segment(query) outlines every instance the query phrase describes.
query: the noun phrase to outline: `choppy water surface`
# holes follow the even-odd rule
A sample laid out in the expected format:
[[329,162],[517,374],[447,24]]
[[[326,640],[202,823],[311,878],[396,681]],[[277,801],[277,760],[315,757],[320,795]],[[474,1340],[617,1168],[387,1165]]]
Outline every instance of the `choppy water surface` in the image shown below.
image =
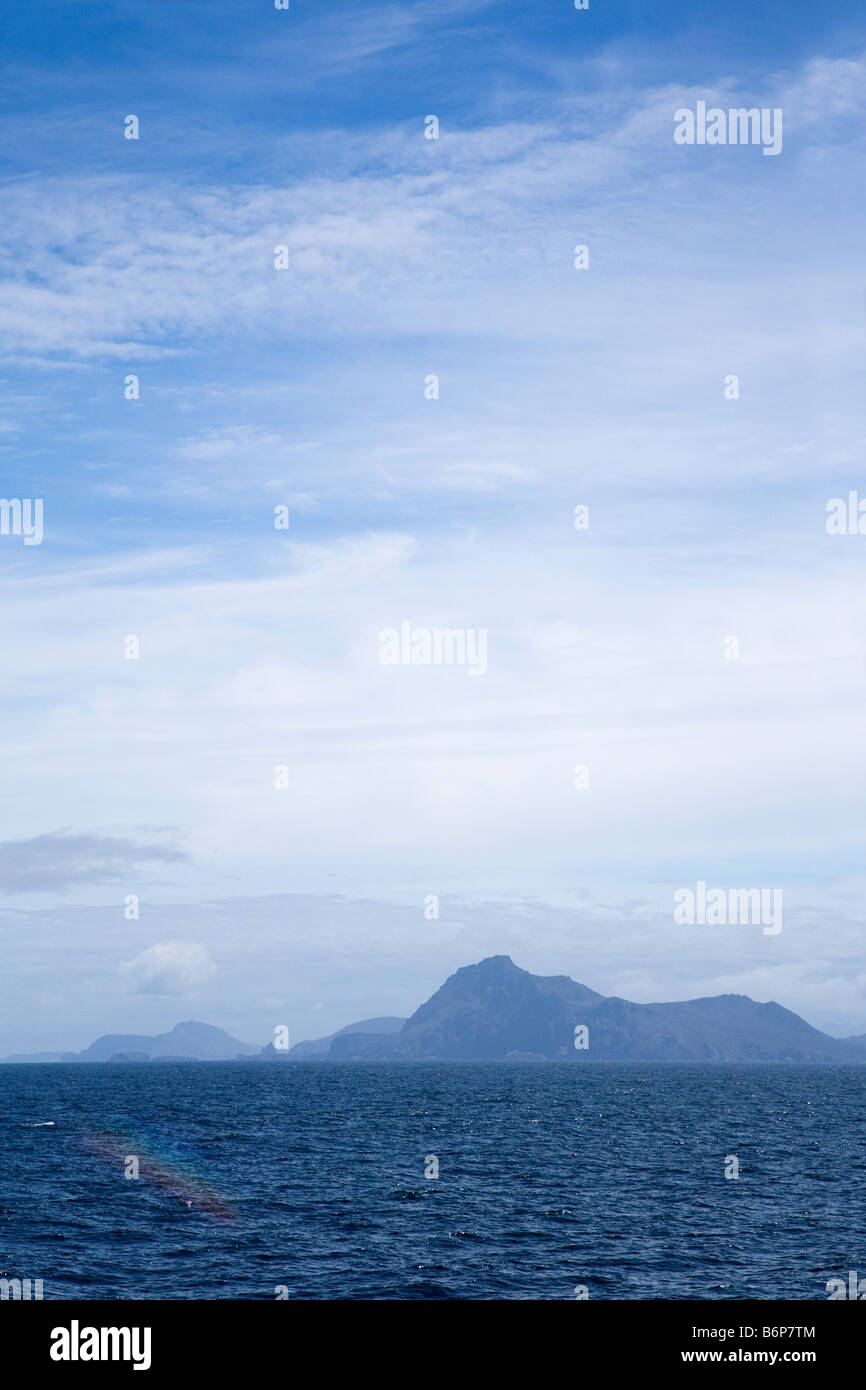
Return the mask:
[[[0,1066],[0,1277],[43,1278],[45,1298],[274,1298],[281,1285],[292,1299],[568,1299],[584,1284],[592,1299],[826,1298],[826,1280],[856,1268],[866,1275],[864,1119],[866,1068],[451,1065],[238,1064]],[[740,1179],[725,1180],[725,1159],[739,1158]]]

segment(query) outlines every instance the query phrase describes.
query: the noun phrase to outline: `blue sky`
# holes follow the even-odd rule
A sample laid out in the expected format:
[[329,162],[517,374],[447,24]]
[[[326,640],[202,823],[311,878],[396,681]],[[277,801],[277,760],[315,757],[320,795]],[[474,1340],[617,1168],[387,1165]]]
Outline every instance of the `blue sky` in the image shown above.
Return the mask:
[[[863,538],[826,535],[826,502],[866,483],[863,474],[863,123],[866,28],[854,5],[702,6],[543,3],[331,4],[163,0],[94,5],[60,2],[28,12],[4,4],[3,215],[0,249],[0,436],[4,497],[44,497],[44,543],[1,537],[5,798],[0,850],[6,892],[4,1050],[86,1044],[96,1030],[157,1030],[193,1013],[263,1040],[282,1021],[298,1036],[368,1014],[405,1012],[457,965],[505,948],[523,965],[643,1000],[731,990],[780,1000],[834,1031],[866,1029],[862,943]],[[722,885],[784,887],[787,926],[775,939],[674,928],[672,892],[701,878]],[[783,151],[675,146],[673,111],[698,101],[784,110]],[[401,623],[488,630],[489,672],[381,667],[377,634]],[[420,910],[429,892],[450,904],[434,924]],[[147,905],[134,923],[117,906],[132,892]],[[289,792],[273,791],[274,765],[290,768]],[[574,505],[590,506],[590,530],[574,531]],[[590,791],[573,789],[575,764],[590,767]],[[590,270],[574,270],[574,245],[590,246]],[[122,659],[127,634],[141,638],[140,660]],[[275,505],[290,507],[290,530],[273,529]],[[290,247],[291,270],[274,269],[275,245]],[[122,138],[127,114],[139,116],[140,140]],[[140,377],[140,400],[123,399],[127,374]],[[724,399],[727,374],[740,377],[740,399]],[[723,659],[727,635],[740,637],[740,658]],[[275,901],[297,927],[272,928]],[[439,117],[440,139],[424,139],[426,115]],[[423,397],[429,373],[440,377],[439,400]]]

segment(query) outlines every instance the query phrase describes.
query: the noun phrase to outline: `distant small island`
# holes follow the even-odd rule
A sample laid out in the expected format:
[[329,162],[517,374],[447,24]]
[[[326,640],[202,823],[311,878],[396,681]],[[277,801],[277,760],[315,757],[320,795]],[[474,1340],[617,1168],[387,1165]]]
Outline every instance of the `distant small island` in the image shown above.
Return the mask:
[[82,1052],[19,1054],[0,1059],[3,1063],[144,1063],[156,1061],[219,1061],[254,1058],[262,1054],[262,1045],[244,1043],[232,1037],[223,1030],[201,1022],[190,1021],[177,1024],[170,1032],[153,1036],[141,1035],[107,1034],[98,1039]]
[[838,1040],[814,1028],[796,1014],[774,1002],[761,1004],[743,995],[722,995],[675,1003],[636,1004],[620,998],[603,996],[565,976],[537,976],[516,966],[509,956],[499,955],[458,970],[410,1018],[386,1017],[363,1020],[320,1039],[303,1041],[286,1050],[241,1042],[219,1028],[190,1020],[159,1036],[108,1034],[80,1053],[19,1054],[0,1059],[6,1063],[112,1063],[118,1065],[193,1061],[320,1062],[424,1062],[437,1061],[566,1062],[585,1065],[594,1062],[866,1063],[866,1034]]

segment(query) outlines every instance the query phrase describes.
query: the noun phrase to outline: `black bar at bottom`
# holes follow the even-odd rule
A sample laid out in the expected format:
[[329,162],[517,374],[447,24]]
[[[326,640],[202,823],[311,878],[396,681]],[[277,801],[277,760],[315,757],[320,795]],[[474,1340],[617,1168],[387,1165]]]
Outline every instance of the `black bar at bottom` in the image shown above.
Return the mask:
[[432,1373],[488,1376],[501,1357],[516,1376],[519,1358],[552,1375],[551,1356],[584,1379],[591,1371],[650,1374],[673,1370],[699,1375],[712,1366],[733,1373],[742,1367],[776,1372],[796,1368],[819,1372],[823,1379],[858,1361],[865,1325],[862,1315],[833,1301],[576,1301],[571,1302],[485,1301],[396,1302],[392,1301],[159,1301],[25,1302],[0,1302],[3,1362],[59,1378],[99,1377],[102,1372],[161,1380],[165,1375],[213,1373],[223,1379],[239,1372],[265,1374],[281,1367],[292,1380],[345,1364],[355,1372],[416,1374],[427,1380]]

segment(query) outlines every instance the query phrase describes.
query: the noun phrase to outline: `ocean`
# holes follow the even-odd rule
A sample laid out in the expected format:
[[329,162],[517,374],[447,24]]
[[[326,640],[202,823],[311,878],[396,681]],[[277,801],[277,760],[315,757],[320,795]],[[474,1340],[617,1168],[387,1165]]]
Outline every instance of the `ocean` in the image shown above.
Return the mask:
[[0,1068],[0,1278],[42,1279],[44,1299],[434,1300],[439,1299],[827,1299],[826,1281],[866,1267],[864,1112],[866,1067],[465,1064],[376,1065],[167,1063],[146,1065],[5,1065]]

